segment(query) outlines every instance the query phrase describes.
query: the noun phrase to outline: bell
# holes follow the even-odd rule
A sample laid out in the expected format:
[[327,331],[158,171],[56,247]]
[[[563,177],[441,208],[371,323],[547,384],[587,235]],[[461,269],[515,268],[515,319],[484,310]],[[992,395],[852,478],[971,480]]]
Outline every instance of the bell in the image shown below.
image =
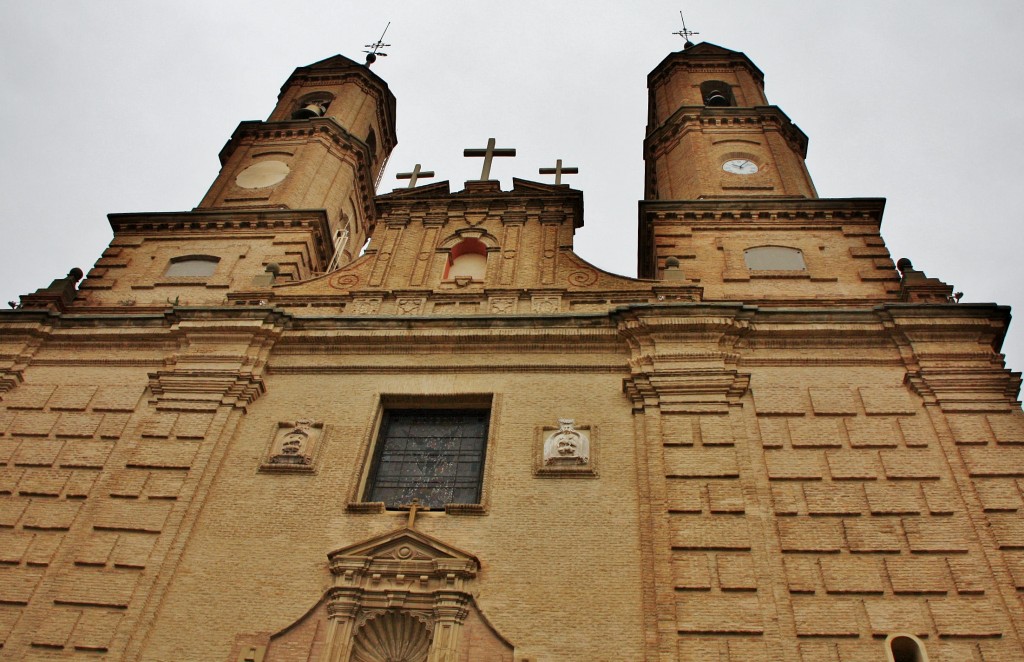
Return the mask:
[[309,102],[303,107],[295,111],[292,115],[292,119],[309,119],[324,116],[325,108],[321,103],[315,102]]
[[713,91],[706,97],[706,106],[728,106],[729,104],[728,98],[722,93],[718,91]]

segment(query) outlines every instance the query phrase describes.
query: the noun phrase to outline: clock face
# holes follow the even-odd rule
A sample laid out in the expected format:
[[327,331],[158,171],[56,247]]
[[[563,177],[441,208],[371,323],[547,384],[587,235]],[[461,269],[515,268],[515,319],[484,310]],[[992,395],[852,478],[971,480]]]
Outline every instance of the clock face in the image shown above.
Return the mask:
[[759,169],[756,163],[748,159],[732,159],[725,162],[722,167],[725,172],[742,175],[750,175],[758,172]]

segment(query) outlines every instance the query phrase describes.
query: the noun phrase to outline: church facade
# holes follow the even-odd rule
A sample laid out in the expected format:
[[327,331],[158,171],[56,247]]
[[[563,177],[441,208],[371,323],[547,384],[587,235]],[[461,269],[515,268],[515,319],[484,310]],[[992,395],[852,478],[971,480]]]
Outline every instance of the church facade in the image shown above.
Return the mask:
[[583,226],[583,194],[567,186],[515,179],[510,191],[484,176],[453,192],[447,181],[374,193],[396,136],[396,102],[384,80],[341,55],[294,70],[267,121],[242,122],[220,153],[222,170],[197,209],[188,212],[112,214],[113,241],[87,275],[75,270],[0,314],[0,637],[5,659],[220,660],[227,662],[453,662],[672,661],[993,662],[1024,658],[1024,417],[1018,399],[1020,375],[1006,370],[999,349],[1011,315],[1005,306],[958,303],[952,287],[890,257],[880,233],[884,199],[820,199],[804,162],[808,138],[764,93],[764,75],[745,54],[702,42],[670,55],[650,73],[644,198],[638,206],[638,279],[606,273],[573,252],[573,234]]

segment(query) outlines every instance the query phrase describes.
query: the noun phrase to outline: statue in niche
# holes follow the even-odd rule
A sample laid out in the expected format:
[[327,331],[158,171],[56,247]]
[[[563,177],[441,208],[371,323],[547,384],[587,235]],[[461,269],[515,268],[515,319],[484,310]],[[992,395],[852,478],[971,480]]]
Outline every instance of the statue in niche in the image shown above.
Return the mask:
[[585,433],[575,429],[575,419],[558,419],[559,429],[551,433],[545,441],[543,459],[545,465],[570,464],[589,464],[590,457],[589,436]]
[[269,464],[309,465],[312,461],[312,455],[311,450],[314,421],[307,419],[299,419],[293,425],[280,428],[278,434],[280,442],[277,448],[277,453],[269,458]]

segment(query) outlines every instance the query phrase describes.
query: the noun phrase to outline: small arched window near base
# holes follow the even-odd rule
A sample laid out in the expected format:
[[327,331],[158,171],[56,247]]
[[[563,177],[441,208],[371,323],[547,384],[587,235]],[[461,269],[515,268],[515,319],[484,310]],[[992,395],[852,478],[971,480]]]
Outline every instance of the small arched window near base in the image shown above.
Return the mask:
[[218,256],[202,255],[188,255],[172,258],[164,274],[165,277],[192,278],[208,277],[213,275],[220,260]]
[[728,83],[717,80],[712,80],[701,83],[701,94],[705,106],[718,107],[736,106],[736,102],[731,87]]
[[805,271],[806,267],[802,253],[799,249],[781,246],[762,246],[745,249],[744,256],[746,265],[750,270],[763,271]]
[[473,238],[467,238],[455,245],[451,250],[444,278],[449,281],[458,278],[468,278],[478,281],[483,281],[486,273],[487,252],[486,245],[480,240]]
[[885,641],[886,662],[925,662],[929,661],[923,642],[914,635],[901,633],[889,634]]

